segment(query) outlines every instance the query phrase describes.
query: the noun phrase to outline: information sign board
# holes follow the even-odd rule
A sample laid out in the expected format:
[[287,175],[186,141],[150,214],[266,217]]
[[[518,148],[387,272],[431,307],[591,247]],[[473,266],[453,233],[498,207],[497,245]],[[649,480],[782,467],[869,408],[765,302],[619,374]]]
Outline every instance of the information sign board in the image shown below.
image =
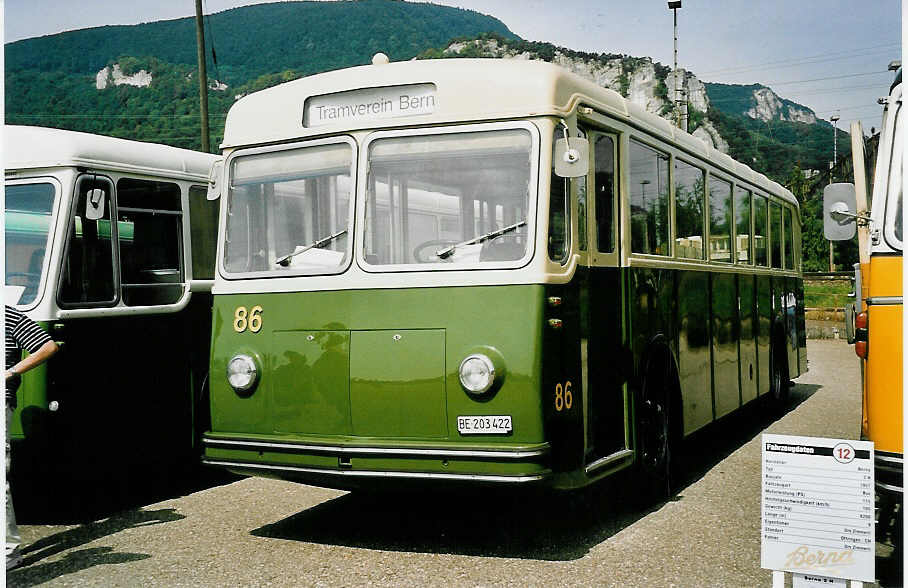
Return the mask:
[[761,564],[763,568],[816,576],[873,582],[875,558],[873,442],[764,434],[762,440],[762,535]]

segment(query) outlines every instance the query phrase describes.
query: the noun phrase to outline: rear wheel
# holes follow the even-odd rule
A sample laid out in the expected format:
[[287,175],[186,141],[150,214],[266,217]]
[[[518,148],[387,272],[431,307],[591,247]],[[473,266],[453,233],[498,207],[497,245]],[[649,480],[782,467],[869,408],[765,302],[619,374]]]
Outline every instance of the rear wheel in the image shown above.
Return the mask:
[[769,394],[771,403],[779,408],[783,407],[786,403],[788,399],[789,387],[789,383],[784,353],[784,345],[778,342],[772,346],[770,353],[770,387]]
[[638,433],[640,469],[645,494],[648,498],[661,500],[671,495],[672,481],[674,439],[673,430],[673,413],[671,400],[674,389],[674,373],[668,352],[664,351],[652,357],[647,366],[639,404]]

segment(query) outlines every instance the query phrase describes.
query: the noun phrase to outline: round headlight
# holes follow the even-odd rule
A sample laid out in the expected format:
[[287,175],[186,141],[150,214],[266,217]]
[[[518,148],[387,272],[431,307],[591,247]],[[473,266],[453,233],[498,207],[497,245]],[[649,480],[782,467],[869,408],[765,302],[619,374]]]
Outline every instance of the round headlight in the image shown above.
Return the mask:
[[466,391],[475,394],[482,394],[490,390],[495,381],[495,367],[491,360],[485,354],[473,354],[468,356],[461,362],[459,372],[459,378],[462,385]]
[[258,377],[258,370],[254,359],[248,355],[242,354],[234,356],[228,363],[227,368],[227,379],[233,389],[238,393],[249,392],[256,384]]

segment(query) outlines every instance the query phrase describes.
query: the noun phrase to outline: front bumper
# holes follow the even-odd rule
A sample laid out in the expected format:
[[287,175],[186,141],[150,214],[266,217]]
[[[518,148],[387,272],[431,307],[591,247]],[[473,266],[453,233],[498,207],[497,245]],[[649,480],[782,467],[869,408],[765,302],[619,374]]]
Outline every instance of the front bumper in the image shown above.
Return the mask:
[[203,463],[242,474],[281,478],[320,486],[345,489],[410,482],[460,482],[473,484],[528,485],[545,482],[553,476],[548,464],[550,448],[548,443],[525,446],[447,446],[416,444],[363,444],[361,438],[336,441],[216,436],[208,434],[203,438],[204,452]]

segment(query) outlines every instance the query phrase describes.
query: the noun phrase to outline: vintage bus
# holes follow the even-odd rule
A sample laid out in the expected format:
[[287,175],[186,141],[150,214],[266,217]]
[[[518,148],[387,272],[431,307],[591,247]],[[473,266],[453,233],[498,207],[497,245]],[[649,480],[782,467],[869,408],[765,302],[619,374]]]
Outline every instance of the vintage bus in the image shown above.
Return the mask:
[[221,207],[214,299],[210,397],[212,429],[204,435],[204,462],[241,473],[285,478],[328,487],[353,488],[426,482],[578,488],[636,464],[660,488],[667,488],[675,443],[762,396],[782,402],[791,380],[806,370],[798,204],[789,191],[616,94],[546,62],[466,59],[391,63],[378,54],[371,65],[314,75],[247,96],[233,105],[226,120],[223,169],[213,174]]
[[181,458],[198,460],[196,428],[207,427],[196,407],[206,379],[210,332],[211,283],[213,278],[218,206],[206,199],[208,173],[217,156],[164,146],[47,128],[8,126],[3,127],[5,178],[5,298],[50,332],[62,349],[47,363],[25,374],[18,392],[18,406],[10,427],[15,463],[29,463],[29,479],[41,472],[90,474],[93,469],[115,479],[122,464],[172,464]]
[[[903,85],[900,68],[885,103],[869,209],[867,205],[867,186],[860,173],[865,167],[862,142],[852,148],[857,184],[831,184],[824,192],[824,221],[826,236],[832,240],[852,239],[860,224],[859,254],[861,262],[855,266],[855,306],[846,309],[846,330],[862,365],[862,438],[874,442],[875,480],[880,509],[879,518],[884,523],[877,536],[892,534],[894,542],[901,543],[903,519],[903,336],[903,165],[905,143],[908,139],[908,117],[903,110]],[[852,136],[863,142],[863,133],[859,126],[852,126]]]

